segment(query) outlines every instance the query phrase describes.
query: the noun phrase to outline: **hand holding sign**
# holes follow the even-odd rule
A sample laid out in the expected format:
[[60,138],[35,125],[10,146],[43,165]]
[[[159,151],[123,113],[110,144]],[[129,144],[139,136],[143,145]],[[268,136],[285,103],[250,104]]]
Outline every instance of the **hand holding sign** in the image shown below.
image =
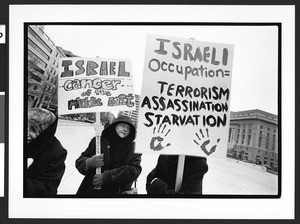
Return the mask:
[[[153,137],[152,138],[150,144],[150,148],[154,151],[159,151],[171,145],[172,144],[168,143],[167,144],[163,146],[162,143],[163,142],[165,137],[170,133],[170,129],[168,129],[164,135],[164,132],[167,126],[166,123],[161,131],[162,123],[159,127],[157,132],[157,136]],[[152,133],[155,134],[156,128],[155,126]]]
[[95,174],[95,176],[94,176],[92,184],[94,188],[92,189],[97,190],[101,189],[103,182],[103,173],[99,174]]
[[89,157],[86,161],[86,167],[89,168],[98,168],[104,165],[104,157],[103,159],[104,155],[102,154],[100,155],[95,155],[90,158]]
[[[210,140],[208,139],[206,141],[205,138],[205,137],[202,130],[201,129],[199,130],[202,137],[202,139],[201,139],[199,135],[198,134],[197,132],[196,135],[199,141],[204,140],[205,140],[200,146],[200,142],[199,144],[195,139],[194,142],[198,145],[199,145],[202,151],[208,156],[213,153],[215,152],[218,142],[219,144],[220,138],[217,139],[217,144],[212,146],[210,150],[208,151],[206,147],[210,144]],[[206,129],[206,138],[210,138],[209,137],[209,132],[207,128]]]

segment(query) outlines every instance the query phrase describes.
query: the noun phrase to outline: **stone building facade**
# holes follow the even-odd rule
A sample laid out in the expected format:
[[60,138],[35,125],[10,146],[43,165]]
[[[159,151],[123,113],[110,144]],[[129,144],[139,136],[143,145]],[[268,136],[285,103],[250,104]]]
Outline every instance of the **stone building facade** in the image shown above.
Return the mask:
[[230,126],[228,144],[228,151],[227,156],[233,158],[238,159],[252,163],[258,164],[274,170],[278,169],[278,118],[276,115],[260,110],[247,110],[249,111],[231,112],[230,119]]

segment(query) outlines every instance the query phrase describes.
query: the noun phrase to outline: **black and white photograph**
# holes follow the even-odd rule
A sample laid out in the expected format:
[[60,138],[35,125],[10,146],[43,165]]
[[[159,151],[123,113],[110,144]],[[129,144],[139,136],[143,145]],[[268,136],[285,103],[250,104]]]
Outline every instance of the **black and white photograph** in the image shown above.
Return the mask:
[[[280,195],[278,184],[280,148],[278,142],[278,83],[279,78],[278,63],[278,26],[238,26],[170,25],[96,25],[30,25],[26,26],[28,46],[28,127],[27,138],[28,144],[24,151],[27,161],[25,196],[52,196],[58,194],[85,196],[112,194],[120,194],[131,189],[133,184],[138,187],[137,193],[158,196],[182,194],[195,195]],[[160,50],[179,56],[167,64],[167,59],[160,58],[161,62],[153,55],[145,62],[151,73],[147,76],[144,61],[147,33],[159,33],[154,42],[151,53]],[[178,155],[188,156],[183,164],[181,187],[175,190]],[[109,128],[102,131],[100,153],[96,154],[96,125]],[[116,123],[123,122],[128,125],[123,131],[125,136],[116,135]],[[217,36],[220,43],[232,43],[231,47],[223,44],[206,43],[213,38],[208,36]],[[151,140],[153,128],[166,139]],[[179,39],[160,36],[168,34],[174,36],[183,33],[188,37]],[[233,68],[219,69],[223,59]],[[193,66],[177,66],[188,60],[194,62]],[[131,59],[132,73],[128,67],[123,58]],[[133,84],[123,84],[124,78],[131,77]],[[212,148],[218,139],[224,140],[224,145],[220,140],[218,147]],[[96,123],[96,113],[100,113],[100,122]],[[102,167],[102,172],[96,175],[96,169]],[[97,60],[97,52],[105,57]],[[224,69],[230,70],[230,75],[225,75]],[[71,106],[76,99],[79,106]],[[211,142],[202,143],[201,137]],[[212,66],[209,70],[206,66],[209,62]],[[247,60],[252,62],[246,69]],[[221,33],[228,33],[225,39]],[[92,190],[99,185],[100,190]],[[234,49],[233,44],[237,52],[233,57]],[[155,110],[161,113],[148,113]],[[105,58],[122,58],[111,60]],[[198,41],[200,37],[205,43]],[[122,61],[126,65],[122,69]],[[135,149],[131,146],[135,141]],[[252,44],[248,44],[250,37]],[[153,80],[157,76],[159,80]],[[194,138],[190,140],[186,136]]]
[[[10,140],[18,138],[18,141],[10,141],[9,168],[9,194],[9,217],[14,218],[151,218],[253,218],[249,212],[243,211],[232,214],[227,206],[229,199],[234,207],[250,206],[255,199],[256,209],[269,205],[271,199],[276,209],[291,201],[293,185],[286,183],[294,174],[288,171],[294,154],[290,147],[292,137],[283,135],[283,129],[287,128],[283,122],[291,111],[286,112],[287,107],[292,108],[291,97],[286,97],[293,74],[290,56],[291,42],[286,43],[290,28],[282,24],[291,19],[292,8],[260,7],[218,7],[212,8],[208,6],[187,7],[97,6],[57,6],[57,17],[43,12],[46,6],[16,6],[10,6],[12,19],[10,26],[16,35],[10,35],[10,109],[19,110],[18,115],[10,118]],[[253,216],[261,218],[292,217],[292,212],[273,213],[261,212]],[[250,17],[246,20],[239,15],[229,15],[226,10],[250,15],[255,10],[257,18]],[[129,204],[139,204],[141,212],[137,213],[130,211]],[[174,200],[189,209],[177,211]],[[269,10],[272,20],[259,15]],[[277,21],[272,15],[282,11],[282,17]],[[31,209],[46,206],[37,214]],[[213,18],[209,11],[219,12],[217,18]],[[30,17],[24,11],[35,11],[34,16]],[[207,12],[196,16],[197,8]],[[121,210],[118,214],[112,213],[111,208]],[[81,203],[88,205],[79,213]],[[102,214],[94,212],[101,207]],[[64,205],[70,208],[61,212]],[[171,208],[161,212],[166,205]],[[82,13],[80,19],[73,16]],[[23,209],[16,209],[16,203]],[[46,10],[51,12],[52,5]],[[168,12],[169,17],[162,16]],[[147,213],[151,207],[152,214]],[[112,12],[119,17],[112,16]]]

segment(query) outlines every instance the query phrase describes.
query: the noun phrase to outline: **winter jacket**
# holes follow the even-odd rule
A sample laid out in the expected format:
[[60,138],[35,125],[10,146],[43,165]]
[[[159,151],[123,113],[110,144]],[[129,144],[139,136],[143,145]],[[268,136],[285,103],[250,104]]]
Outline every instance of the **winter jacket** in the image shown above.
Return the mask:
[[[101,139],[101,154],[104,154],[104,164],[101,168],[101,172],[103,173],[103,183],[100,190],[94,190],[92,184],[93,179],[97,169],[86,169],[85,164],[86,160],[94,155],[96,151],[96,138],[94,137],[90,142],[87,148],[76,161],[76,167],[81,174],[85,175],[85,176],[77,192],[77,196],[90,196],[94,197],[103,195],[108,196],[122,194],[122,192],[131,189],[133,182],[137,179],[140,174],[142,169],[140,165],[141,159],[141,155],[134,153],[135,149],[135,144],[134,139],[136,130],[131,121],[127,116],[122,116],[102,131]],[[130,133],[125,139],[116,139],[115,127],[119,123],[126,123],[130,125]],[[113,137],[114,141],[111,141]]]
[[147,176],[146,186],[147,194],[155,195],[168,194],[202,194],[202,180],[204,175],[208,170],[208,166],[206,162],[206,158],[202,157],[186,156],[185,158],[184,169],[183,173],[182,184],[178,192],[175,192],[175,186],[177,169],[178,159],[178,155],[160,155],[156,166]]
[[54,136],[56,131],[57,125],[58,120],[56,119],[52,124],[28,144],[26,150],[26,158],[33,158],[33,163],[29,167],[26,172],[27,181],[27,185],[25,188],[25,196],[30,197],[49,197],[53,196],[57,194],[57,189],[61,181],[63,175],[65,171],[65,160],[67,155],[67,151],[63,147],[58,139]]

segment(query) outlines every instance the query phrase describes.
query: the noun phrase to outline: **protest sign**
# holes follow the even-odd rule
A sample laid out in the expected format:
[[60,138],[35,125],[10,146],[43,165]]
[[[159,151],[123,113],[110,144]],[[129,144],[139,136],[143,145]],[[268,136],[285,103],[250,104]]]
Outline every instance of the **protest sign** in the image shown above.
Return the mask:
[[230,112],[229,107],[231,91],[230,91],[232,71],[233,53],[233,45],[227,44],[203,42],[189,39],[151,35],[147,35],[147,42],[144,68],[142,92],[140,102],[139,123],[138,130],[136,151],[142,153],[169,154],[174,154],[204,156],[209,156],[223,158],[226,156],[229,127]]
[[135,103],[133,89],[132,71],[130,61],[126,60],[93,58],[85,58],[76,57],[72,58],[61,58],[59,64],[59,75],[58,98],[58,115],[79,113],[102,112],[112,111],[131,110],[135,110]]

